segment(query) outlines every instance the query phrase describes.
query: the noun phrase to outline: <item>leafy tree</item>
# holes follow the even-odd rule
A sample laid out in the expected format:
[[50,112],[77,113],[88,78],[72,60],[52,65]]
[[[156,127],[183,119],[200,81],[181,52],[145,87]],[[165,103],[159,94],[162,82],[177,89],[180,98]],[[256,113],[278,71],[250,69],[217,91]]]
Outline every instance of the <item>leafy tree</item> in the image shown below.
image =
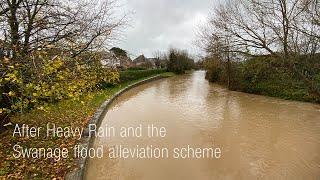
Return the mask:
[[171,48],[168,53],[168,60],[167,69],[170,71],[181,74],[181,73],[185,73],[186,70],[192,70],[190,69],[194,68],[194,60],[190,58],[187,52],[182,50],[176,49]]
[[118,57],[123,56],[124,57],[128,57],[127,52],[126,51],[122,49],[117,47],[114,47],[109,50],[111,51]]

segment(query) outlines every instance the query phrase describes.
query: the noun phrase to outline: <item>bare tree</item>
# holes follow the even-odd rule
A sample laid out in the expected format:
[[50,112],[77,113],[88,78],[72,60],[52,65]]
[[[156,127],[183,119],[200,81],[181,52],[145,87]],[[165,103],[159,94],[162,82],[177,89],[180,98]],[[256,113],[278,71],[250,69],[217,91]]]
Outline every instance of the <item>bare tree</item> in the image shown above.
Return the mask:
[[167,59],[166,54],[165,52],[158,51],[154,51],[156,52],[153,52],[154,59],[155,58],[162,60],[166,60]]
[[[102,68],[99,55],[101,51],[112,38],[119,33],[124,26],[128,24],[130,14],[126,13],[121,16],[117,15],[118,5],[118,0],[7,0],[0,0],[0,67],[0,120],[1,118],[0,126],[9,119],[9,114],[17,111],[17,103],[19,100],[21,112],[25,108],[31,108],[34,104],[30,105],[28,98],[33,98],[25,92],[27,84],[44,87],[38,84],[47,84],[50,91],[53,83],[62,84],[66,82],[72,82],[81,79],[86,82],[83,83],[82,89],[78,86],[79,91],[83,93],[95,88],[97,84],[108,78],[107,74],[109,71]],[[52,95],[45,100],[51,99],[60,100],[63,97],[55,97]],[[56,73],[60,72],[60,80]],[[83,77],[80,77],[86,73],[89,73]],[[93,85],[90,83],[97,83]]]
[[[319,18],[319,3],[315,0],[253,0],[230,0],[225,4],[221,5],[214,10],[214,15],[210,20],[209,26],[213,30],[208,34],[218,34],[229,38],[228,43],[231,44],[227,47],[238,47],[235,49],[229,49],[229,51],[241,53],[247,55],[254,55],[269,54],[282,61],[285,66],[301,78],[310,91],[320,98],[320,91],[317,87],[315,78],[306,73],[306,70],[301,70],[296,67],[297,60],[303,55],[308,55],[319,53],[319,40],[318,36],[320,31],[318,22]],[[211,42],[210,38],[206,48],[211,49]]]
[[[237,56],[239,56],[236,46],[233,46],[234,44],[233,40],[229,34],[225,31],[221,31],[214,27],[212,27],[212,21],[210,21],[210,23],[205,25],[205,26],[200,27],[202,28],[200,32],[198,34],[198,38],[195,44],[206,53],[210,60],[218,61],[221,64],[225,67],[226,71],[226,79],[227,87],[230,88],[231,86],[231,80],[232,70],[231,65],[232,67],[232,62],[238,60]],[[226,24],[223,25],[226,26]]]
[[104,45],[107,38],[118,31],[122,27],[128,23],[128,14],[124,14],[122,17],[116,18],[115,11],[118,5],[117,0],[89,1],[81,0],[77,1],[47,0],[0,0],[0,26],[6,29],[1,34],[1,39],[8,41],[12,48],[20,53],[26,54],[31,51],[50,45],[59,45],[71,50],[73,56],[76,56],[89,49],[95,49]]

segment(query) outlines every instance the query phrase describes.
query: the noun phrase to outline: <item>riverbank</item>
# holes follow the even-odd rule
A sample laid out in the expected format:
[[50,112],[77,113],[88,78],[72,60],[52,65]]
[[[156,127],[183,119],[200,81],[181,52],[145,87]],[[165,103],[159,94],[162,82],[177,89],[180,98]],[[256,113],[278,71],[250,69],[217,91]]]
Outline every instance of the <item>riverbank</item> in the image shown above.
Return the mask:
[[[313,77],[311,82],[315,82],[312,84],[313,88],[307,86],[305,81],[288,67],[284,66],[282,62],[269,56],[262,56],[249,59],[239,62],[230,62],[229,66],[226,64],[213,59],[206,61],[206,68],[207,72],[206,77],[210,82],[214,82],[229,88],[231,90],[279,98],[281,99],[320,103],[320,99],[316,92],[319,91],[320,85],[320,73],[319,69],[320,64],[314,59],[303,59],[296,65],[299,72],[309,73],[309,77]],[[304,65],[308,65],[316,69],[305,68]],[[229,73],[227,68],[227,67],[229,67]]]
[[[320,134],[319,127],[320,105],[316,104],[290,101],[227,90],[219,85],[207,82],[204,78],[205,71],[196,71],[187,74],[145,84],[124,93],[114,101],[101,122],[101,127],[115,128],[113,136],[98,136],[90,147],[96,150],[103,148],[103,156],[89,158],[84,179],[90,180],[101,179],[182,179],[186,180],[203,179],[217,179],[227,177],[234,179],[270,179],[315,179],[319,176],[319,160],[314,156],[320,152]],[[129,148],[136,149],[138,144],[140,152],[152,147],[153,158],[141,156],[128,157]],[[165,135],[148,137],[148,125],[152,125],[159,130],[164,129]],[[135,132],[128,136],[121,136],[121,127],[133,128]],[[139,126],[141,131],[135,131]],[[120,151],[125,152],[120,157]],[[211,152],[217,152],[216,156]]]
[[[0,178],[11,179],[62,179],[67,173],[78,169],[77,159],[72,156],[72,150],[78,141],[78,137],[71,136],[62,138],[52,137],[47,137],[45,132],[43,132],[45,128],[40,129],[39,135],[35,137],[22,137],[12,136],[14,130],[14,126],[10,126],[7,130],[1,132],[2,139],[0,149],[0,159],[3,160],[0,165]],[[56,104],[49,105],[50,110],[46,111],[36,109],[24,114],[19,114],[12,118],[12,122],[19,124],[27,124],[34,127],[44,127],[49,123],[53,123],[60,127],[85,127],[91,119],[93,115],[103,102],[118,92],[133,84],[158,75],[165,76],[173,76],[173,73],[158,73],[151,75],[145,72],[140,73],[139,78],[134,80],[126,81],[114,86],[103,89],[97,92],[91,93],[77,101],[69,100],[62,101]],[[27,148],[58,148],[62,149],[65,148],[68,150],[69,154],[68,158],[63,158],[59,161],[55,161],[51,158],[44,158],[40,159],[34,158],[15,158],[13,155],[13,146],[17,144],[22,147]],[[146,74],[145,78],[144,76],[140,74]]]

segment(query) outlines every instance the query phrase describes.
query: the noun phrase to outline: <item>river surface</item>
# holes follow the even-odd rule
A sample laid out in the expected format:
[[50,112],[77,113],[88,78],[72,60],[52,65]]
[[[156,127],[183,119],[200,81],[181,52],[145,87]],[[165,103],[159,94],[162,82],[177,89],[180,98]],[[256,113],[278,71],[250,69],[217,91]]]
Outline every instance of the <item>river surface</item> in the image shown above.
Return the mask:
[[[205,71],[196,71],[192,73],[154,81],[129,90],[113,102],[102,122],[101,127],[113,127],[115,131],[115,137],[105,136],[96,138],[93,144],[93,148],[103,147],[103,158],[93,158],[89,160],[85,177],[89,180],[101,179],[148,180],[175,180],[243,179],[320,179],[320,105],[293,101],[288,101],[267,97],[226,90],[218,85],[207,82],[204,78]],[[127,148],[144,148],[148,146],[155,148],[169,148],[169,157],[151,158],[132,157],[132,158],[110,157],[110,149],[120,145]],[[175,147],[181,149],[188,146],[195,148],[219,148],[221,152],[220,157],[190,158],[174,158],[172,152]],[[138,127],[142,125],[142,137],[120,137],[120,127]],[[165,128],[166,132],[164,137],[148,137],[146,129],[148,125]]]

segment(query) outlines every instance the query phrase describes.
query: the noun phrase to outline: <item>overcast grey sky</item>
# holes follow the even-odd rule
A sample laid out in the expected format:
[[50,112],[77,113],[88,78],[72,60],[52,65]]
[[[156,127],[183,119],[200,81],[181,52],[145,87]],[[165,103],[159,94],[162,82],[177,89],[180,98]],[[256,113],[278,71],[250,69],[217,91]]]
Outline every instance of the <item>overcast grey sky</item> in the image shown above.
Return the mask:
[[136,56],[143,54],[148,57],[152,57],[155,51],[166,51],[170,46],[182,49],[187,49],[190,53],[194,54],[195,52],[192,42],[194,39],[197,31],[200,24],[205,22],[210,9],[210,6],[214,0],[123,0],[127,10],[131,10],[134,12],[131,24],[133,26],[125,30],[125,36],[122,42],[116,44],[114,45],[126,50]]

